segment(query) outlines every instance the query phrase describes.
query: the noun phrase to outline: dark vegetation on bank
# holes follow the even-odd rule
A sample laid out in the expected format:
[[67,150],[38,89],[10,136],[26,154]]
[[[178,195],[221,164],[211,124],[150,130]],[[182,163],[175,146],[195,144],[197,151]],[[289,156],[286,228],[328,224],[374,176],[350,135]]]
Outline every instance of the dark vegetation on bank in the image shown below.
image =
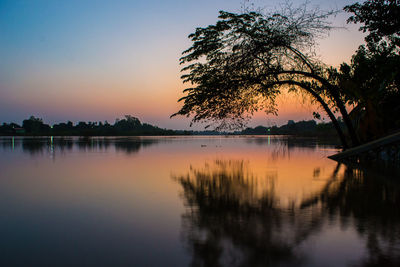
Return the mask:
[[266,127],[261,125],[254,128],[247,128],[241,131],[231,132],[205,131],[197,131],[175,130],[164,129],[145,123],[140,122],[140,120],[132,116],[128,115],[123,119],[117,119],[113,125],[109,124],[107,121],[103,122],[80,122],[74,125],[71,121],[64,123],[59,123],[52,126],[44,123],[42,119],[33,116],[23,121],[22,126],[15,123],[3,123],[0,127],[0,135],[5,136],[61,136],[128,136],[151,135],[157,136],[174,135],[289,135],[326,137],[335,138],[336,134],[335,130],[331,123],[318,123],[314,120],[294,122],[293,120],[289,120],[288,123],[279,127],[278,126]]
[[[318,123],[314,120],[294,122],[293,120],[289,120],[288,123],[279,127],[275,126],[270,127],[258,126],[254,128],[246,128],[245,130],[238,132],[234,132],[238,134],[255,135],[269,134],[274,135],[289,135],[308,136],[312,136],[332,138],[337,138],[336,132],[331,122],[327,123]],[[343,122],[339,121],[342,127],[344,127]]]
[[32,116],[28,119],[24,120],[21,126],[15,123],[3,123],[0,127],[0,135],[43,136],[49,135],[60,136],[126,136],[149,135],[170,135],[185,134],[184,130],[180,132],[161,128],[145,123],[141,123],[139,119],[129,115],[126,115],[124,119],[117,119],[113,125],[107,122],[82,122],[82,121],[75,125],[70,120],[66,123],[59,123],[52,126],[44,123],[42,119]]

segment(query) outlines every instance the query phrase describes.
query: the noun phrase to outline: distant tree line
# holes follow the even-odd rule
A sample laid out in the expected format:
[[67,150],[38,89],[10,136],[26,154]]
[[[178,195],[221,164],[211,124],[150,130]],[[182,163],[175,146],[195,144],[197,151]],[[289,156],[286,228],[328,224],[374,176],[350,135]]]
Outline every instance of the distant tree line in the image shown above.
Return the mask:
[[106,121],[104,122],[79,122],[75,126],[73,122],[69,121],[65,123],[59,123],[52,126],[45,124],[41,118],[37,118],[33,116],[23,121],[22,126],[15,123],[3,123],[0,127],[0,135],[56,135],[63,136],[61,135],[70,136],[111,136],[134,135],[169,135],[190,134],[183,131],[176,131],[164,129],[145,123],[141,123],[139,119],[130,115],[126,115],[124,119],[116,119],[115,123],[112,125]]
[[[336,132],[335,128],[331,122],[327,123],[318,123],[314,120],[303,121],[295,122],[293,120],[289,120],[287,124],[280,126],[264,127],[266,126],[258,126],[254,128],[247,128],[244,130],[239,132],[235,132],[235,134],[248,135],[264,135],[268,134],[273,135],[287,135],[308,136],[312,136],[332,138],[337,138]],[[345,127],[343,122],[340,118],[338,121],[341,127]]]
[[[294,122],[293,120],[289,120],[287,124],[280,126],[264,127],[266,126],[258,126],[254,128],[247,128],[241,131],[231,132],[211,131],[213,130],[199,131],[173,130],[164,129],[146,123],[142,123],[139,119],[130,115],[126,115],[124,119],[117,119],[113,125],[107,122],[79,122],[75,125],[71,121],[55,124],[52,126],[44,123],[42,119],[33,116],[23,121],[22,126],[15,123],[3,123],[0,127],[0,135],[5,136],[15,135],[26,136],[47,136],[51,135],[56,136],[128,136],[151,135],[159,136],[166,135],[288,135],[311,136],[335,136],[335,129],[332,123],[318,123],[314,120]],[[344,127],[343,122],[339,120],[342,127]]]

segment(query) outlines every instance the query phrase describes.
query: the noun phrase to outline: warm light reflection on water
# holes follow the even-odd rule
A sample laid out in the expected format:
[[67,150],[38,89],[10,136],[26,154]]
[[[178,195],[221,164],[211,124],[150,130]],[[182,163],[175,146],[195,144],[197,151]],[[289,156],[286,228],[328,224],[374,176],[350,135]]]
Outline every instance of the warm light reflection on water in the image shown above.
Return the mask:
[[398,266],[400,262],[400,186],[394,175],[350,168],[325,158],[337,151],[334,146],[311,139],[300,139],[277,137],[183,137],[47,138],[28,138],[8,137],[0,138],[0,235],[2,236],[0,266],[34,265],[159,266],[287,266]]

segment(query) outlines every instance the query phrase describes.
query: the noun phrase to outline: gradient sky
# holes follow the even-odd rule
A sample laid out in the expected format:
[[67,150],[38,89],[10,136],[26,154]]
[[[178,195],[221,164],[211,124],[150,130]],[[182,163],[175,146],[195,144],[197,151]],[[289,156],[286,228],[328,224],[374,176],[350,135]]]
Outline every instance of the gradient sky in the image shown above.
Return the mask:
[[[114,122],[115,118],[128,114],[138,117],[141,121],[157,125],[163,128],[189,129],[189,120],[180,116],[169,120],[170,115],[178,110],[181,105],[176,100],[182,96],[181,91],[185,88],[180,79],[179,59],[181,52],[191,45],[187,37],[196,27],[203,27],[216,22],[219,10],[240,12],[242,0],[168,0],[160,1],[148,0],[114,1],[103,0],[25,0],[0,0],[0,123],[13,121],[19,123],[31,115],[43,118],[45,122],[52,123],[69,120],[76,121],[105,121]],[[321,58],[327,63],[335,66],[344,61],[349,61],[352,54],[363,41],[363,35],[357,31],[357,26],[351,25],[344,29],[334,30],[329,36],[321,41],[318,50]],[[289,119],[299,120],[312,118],[313,107],[307,103],[299,103],[294,97],[284,95],[279,98],[279,117],[257,113],[249,126],[280,124],[284,123]],[[341,0],[311,1],[311,5],[317,5],[325,9],[340,8],[355,1]],[[272,8],[283,1],[252,1],[257,6]],[[332,20],[336,26],[345,26],[346,14],[341,14]],[[294,4],[304,2],[295,0]]]

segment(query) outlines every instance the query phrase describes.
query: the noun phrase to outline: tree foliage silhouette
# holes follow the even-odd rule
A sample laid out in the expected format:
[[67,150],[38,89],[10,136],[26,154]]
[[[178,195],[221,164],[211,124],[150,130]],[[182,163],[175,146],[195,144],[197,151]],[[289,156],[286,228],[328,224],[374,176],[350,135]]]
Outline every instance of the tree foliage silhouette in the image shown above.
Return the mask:
[[183,56],[180,60],[181,64],[188,64],[181,70],[187,72],[181,77],[185,83],[190,83],[194,85],[184,90],[185,96],[178,100],[184,102],[182,108],[172,116],[178,115],[193,116],[192,122],[208,122],[207,126],[215,125],[219,128],[231,128],[242,127],[255,111],[262,110],[273,114],[277,114],[276,96],[289,87],[289,91],[304,90],[311,95],[314,100],[320,104],[332,121],[345,148],[349,146],[334,113],[339,110],[345,123],[353,145],[358,145],[358,140],[347,112],[340,88],[329,80],[329,70],[315,55],[313,48],[316,38],[324,34],[332,28],[326,19],[334,12],[324,12],[317,9],[309,10],[306,4],[296,8],[290,6],[283,12],[265,15],[257,12],[248,12],[241,14],[237,14],[221,11],[217,23],[204,28],[198,28],[189,37],[193,42],[191,47],[183,52]]
[[357,2],[357,3],[347,6],[343,9],[354,14],[348,19],[348,23],[362,23],[365,24],[359,28],[364,32],[368,32],[367,42],[378,42],[383,39],[386,38],[388,42],[392,43],[398,47],[400,46],[400,2],[397,0],[368,0],[361,4]]
[[391,132],[400,128],[400,111],[399,107],[400,99],[400,56],[399,52],[400,40],[400,1],[390,0],[368,0],[361,4],[357,3],[346,7],[343,9],[354,14],[347,21],[353,23],[363,23],[359,30],[369,33],[365,38],[366,44],[359,47],[352,59],[351,64],[342,64],[337,75],[331,75],[338,79],[339,87],[343,90],[347,102],[356,106],[352,111],[352,115],[355,119],[357,131],[363,141],[371,140]]

